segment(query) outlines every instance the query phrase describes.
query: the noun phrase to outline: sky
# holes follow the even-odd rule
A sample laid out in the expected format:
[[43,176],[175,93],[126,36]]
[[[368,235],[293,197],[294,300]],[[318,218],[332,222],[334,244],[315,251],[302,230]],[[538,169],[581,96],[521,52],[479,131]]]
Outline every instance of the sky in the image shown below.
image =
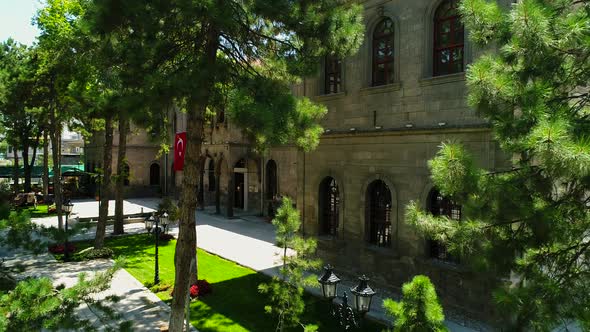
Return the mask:
[[4,41],[10,37],[23,44],[30,45],[35,41],[35,38],[39,33],[38,29],[31,24],[31,20],[38,8],[42,6],[40,0],[0,0],[0,41]]

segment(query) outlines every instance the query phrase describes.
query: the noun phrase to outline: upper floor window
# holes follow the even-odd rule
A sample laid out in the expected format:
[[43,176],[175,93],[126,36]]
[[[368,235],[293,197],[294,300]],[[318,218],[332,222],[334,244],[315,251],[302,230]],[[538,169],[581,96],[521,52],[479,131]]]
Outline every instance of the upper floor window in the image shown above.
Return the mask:
[[373,33],[373,38],[372,42],[373,48],[372,60],[373,66],[372,85],[375,86],[383,85],[393,83],[394,79],[394,25],[392,19],[386,18],[378,23]]
[[341,92],[341,82],[342,60],[337,58],[333,56],[327,56],[325,62],[325,94],[337,93]]
[[464,27],[458,11],[458,0],[444,0],[437,9],[434,16],[434,33],[433,76],[447,75],[464,71]]

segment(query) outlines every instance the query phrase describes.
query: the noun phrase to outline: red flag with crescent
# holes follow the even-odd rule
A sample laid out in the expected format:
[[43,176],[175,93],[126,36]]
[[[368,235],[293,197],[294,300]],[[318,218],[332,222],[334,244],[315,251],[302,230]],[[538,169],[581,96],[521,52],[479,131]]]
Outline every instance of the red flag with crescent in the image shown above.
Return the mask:
[[183,133],[177,133],[175,137],[174,156],[174,170],[177,171],[183,171],[185,153],[186,149],[186,132],[181,132]]

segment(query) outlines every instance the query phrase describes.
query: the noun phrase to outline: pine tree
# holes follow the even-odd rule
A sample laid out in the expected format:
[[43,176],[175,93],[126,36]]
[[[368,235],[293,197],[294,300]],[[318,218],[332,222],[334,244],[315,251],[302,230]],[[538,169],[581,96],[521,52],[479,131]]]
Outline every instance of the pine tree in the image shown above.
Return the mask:
[[442,308],[439,303],[434,286],[428,277],[422,275],[418,275],[413,278],[411,282],[404,284],[402,288],[403,301],[397,302],[390,299],[385,299],[383,305],[386,310],[387,314],[395,318],[395,327],[393,331],[398,332],[446,332],[447,330],[444,324],[444,316]]
[[[294,208],[290,199],[285,197],[272,222],[276,229],[276,243],[284,250],[281,259],[283,264],[280,270],[280,277],[274,277],[270,283],[260,284],[259,289],[261,293],[269,295],[271,303],[264,307],[267,313],[275,315],[278,321],[276,330],[281,332],[290,327],[301,326],[304,331],[314,331],[318,328],[313,324],[305,325],[299,320],[305,309],[305,304],[303,299],[304,287],[318,287],[317,276],[313,275],[305,275],[305,272],[319,268],[321,262],[314,257],[317,245],[314,239],[304,239],[299,232],[301,224],[299,212]],[[289,254],[289,249],[293,250],[295,254]]]
[[502,310],[502,326],[518,330],[548,331],[561,323],[576,320],[590,329],[590,138],[590,116],[588,84],[590,77],[590,2],[573,0],[521,0],[506,8],[493,1],[479,0],[463,0],[460,9],[472,41],[488,51],[467,69],[468,103],[489,121],[495,138],[507,156],[512,157],[513,168],[493,172],[476,168],[474,160],[459,142],[445,143],[430,164],[433,181],[442,193],[462,205],[464,218],[461,222],[432,217],[413,204],[407,209],[407,220],[430,237],[448,244],[450,251],[475,267],[507,279],[512,275],[511,284],[497,289],[494,295]]

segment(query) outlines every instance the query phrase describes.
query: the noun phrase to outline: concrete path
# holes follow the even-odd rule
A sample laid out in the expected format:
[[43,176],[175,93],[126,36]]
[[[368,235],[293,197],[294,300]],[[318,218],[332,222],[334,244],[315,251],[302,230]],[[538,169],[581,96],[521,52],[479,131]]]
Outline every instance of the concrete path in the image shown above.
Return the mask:
[[[77,313],[82,317],[92,322],[94,326],[104,331],[115,330],[118,323],[125,321],[132,321],[134,331],[160,331],[160,327],[167,324],[170,308],[126,271],[122,268],[114,276],[109,289],[97,295],[98,300],[113,294],[121,298],[114,308],[122,317],[118,322],[114,322],[109,325],[104,325],[92,311],[85,305],[81,306]],[[0,254],[5,260],[6,267],[20,266],[24,268],[23,272],[16,274],[18,280],[28,277],[46,276],[53,280],[55,285],[63,284],[67,287],[74,285],[77,281],[80,273],[87,273],[89,278],[99,271],[105,271],[114,264],[113,260],[97,260],[84,262],[58,263],[51,254],[32,255],[20,250],[8,250],[0,247]]]

